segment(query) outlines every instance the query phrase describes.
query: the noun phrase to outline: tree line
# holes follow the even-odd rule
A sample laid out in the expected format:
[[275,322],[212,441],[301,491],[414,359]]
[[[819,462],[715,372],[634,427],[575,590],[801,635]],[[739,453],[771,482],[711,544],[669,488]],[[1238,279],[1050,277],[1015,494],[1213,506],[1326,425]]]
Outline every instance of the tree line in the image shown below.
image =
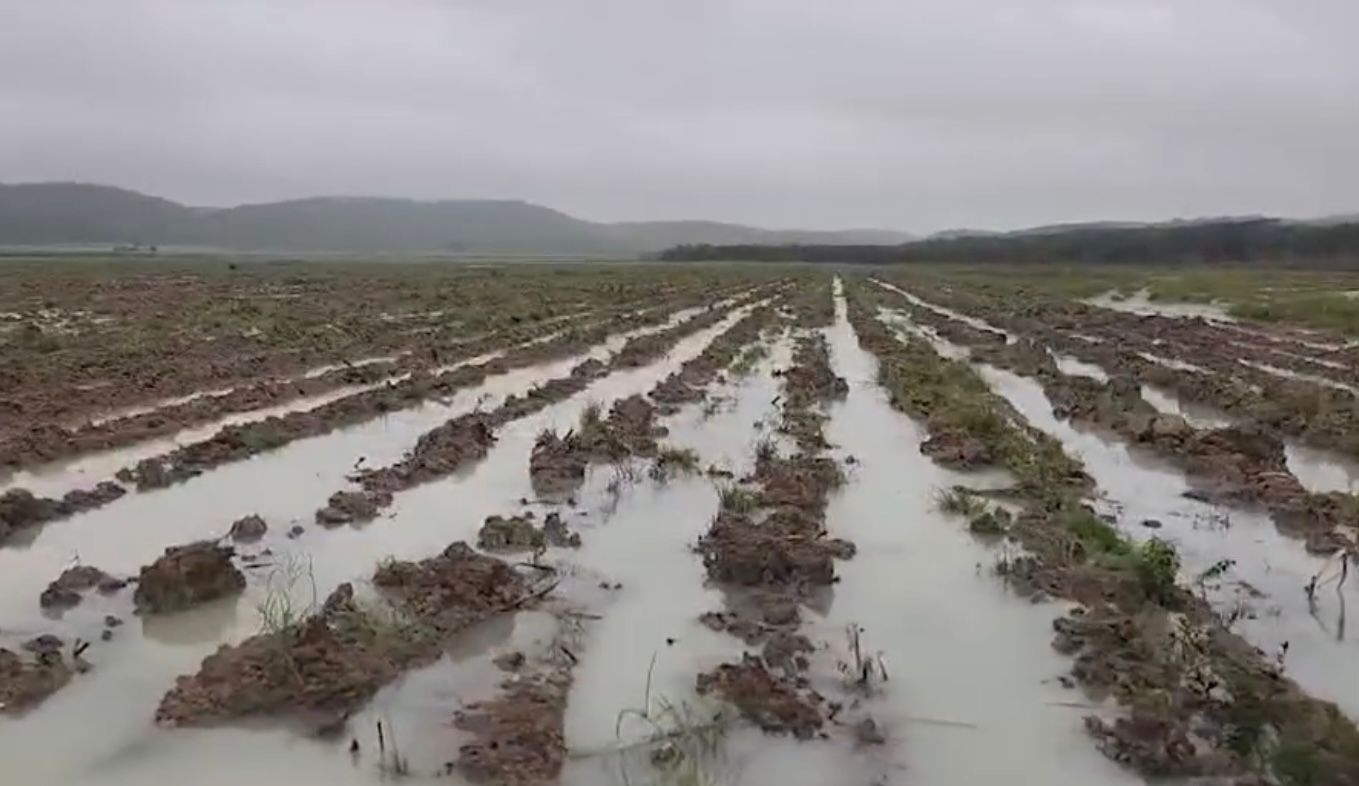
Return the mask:
[[950,262],[1133,264],[1274,262],[1318,264],[1329,266],[1359,266],[1359,222],[1313,224],[1267,219],[1233,221],[1189,222],[1134,227],[1080,226],[1000,234],[984,234],[931,238],[895,245],[679,245],[662,252],[660,259],[674,261],[727,260],[883,263]]

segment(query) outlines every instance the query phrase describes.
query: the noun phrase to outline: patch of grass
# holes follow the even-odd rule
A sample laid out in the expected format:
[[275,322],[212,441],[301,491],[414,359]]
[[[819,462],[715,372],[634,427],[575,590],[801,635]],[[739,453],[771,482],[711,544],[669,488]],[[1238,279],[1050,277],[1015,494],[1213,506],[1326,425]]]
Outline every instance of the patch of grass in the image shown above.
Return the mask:
[[[729,724],[727,716],[721,711],[683,701],[677,702],[663,696],[653,699],[651,694],[655,657],[654,653],[648,671],[642,706],[621,710],[616,718],[615,736],[619,742],[618,752],[622,779],[625,784],[632,784],[627,765],[629,751],[644,748],[653,774],[645,783],[670,786],[716,786],[720,781],[716,769],[722,757],[723,747]],[[624,741],[624,725],[630,721],[641,724],[646,734],[639,742]]]
[[975,493],[963,486],[954,486],[948,489],[936,489],[934,493],[934,503],[936,508],[942,512],[970,517],[976,516],[986,511],[986,505]]
[[1132,544],[1112,526],[1087,510],[1077,508],[1058,515],[1057,522],[1078,538],[1085,547],[1088,555],[1093,558],[1122,558],[1130,556],[1134,550]]
[[255,607],[260,618],[261,632],[267,634],[287,634],[297,629],[302,622],[319,608],[318,593],[311,558],[302,555],[287,554],[275,565],[266,578],[264,596]]
[[679,448],[671,446],[664,446],[659,449],[656,460],[668,470],[691,472],[697,472],[700,462],[700,458],[697,452],[689,448]]
[[1134,570],[1144,591],[1150,599],[1162,604],[1169,602],[1174,597],[1180,561],[1177,552],[1171,544],[1158,538],[1154,538],[1136,547],[1134,554]]
[[770,353],[768,347],[762,343],[756,343],[749,346],[736,358],[731,367],[732,373],[739,376],[747,376],[753,372],[756,365],[764,359],[768,357]]
[[719,498],[721,508],[732,512],[746,514],[754,511],[760,507],[760,498],[757,493],[732,485],[725,485],[719,488]]
[[757,441],[755,448],[755,454],[758,461],[763,462],[771,461],[777,458],[779,454],[777,444],[773,438],[769,437],[764,437]]
[[596,401],[590,401],[582,411],[580,419],[582,430],[590,426],[596,426],[601,423],[603,418],[602,407],[600,403]]

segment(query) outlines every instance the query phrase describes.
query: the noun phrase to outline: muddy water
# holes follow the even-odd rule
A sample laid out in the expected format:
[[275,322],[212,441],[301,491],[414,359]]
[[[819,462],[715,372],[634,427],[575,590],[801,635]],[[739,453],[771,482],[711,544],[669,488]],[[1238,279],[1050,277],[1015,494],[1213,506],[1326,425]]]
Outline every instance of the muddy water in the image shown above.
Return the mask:
[[1143,289],[1127,297],[1117,298],[1115,291],[1081,301],[1087,304],[1112,310],[1144,315],[1150,315],[1185,318],[1201,318],[1222,322],[1232,322],[1236,320],[1228,314],[1223,304],[1182,302],[1151,300],[1149,290]]
[[1307,382],[1359,395],[1359,388],[1321,375],[1298,372],[1263,363],[1241,359],[1237,359],[1239,364],[1262,371],[1282,379]]
[[[1112,518],[1124,532],[1139,542],[1157,536],[1175,543],[1182,560],[1181,581],[1200,588],[1224,613],[1244,612],[1236,629],[1264,652],[1274,654],[1288,641],[1286,671],[1312,694],[1336,702],[1351,718],[1359,718],[1359,644],[1344,631],[1345,595],[1334,590],[1334,582],[1324,585],[1315,608],[1309,605],[1303,588],[1314,574],[1335,577],[1339,565],[1307,553],[1299,541],[1280,535],[1266,512],[1217,507],[1183,497],[1190,488],[1183,473],[1161,458],[1138,451],[1110,435],[1057,419],[1039,383],[985,364],[975,364],[978,371],[997,393],[1008,399],[1030,423],[1060,440],[1067,451],[1080,458],[1098,486],[1099,497],[1092,501],[1098,511]],[[1289,448],[1290,464],[1301,466],[1300,479],[1338,481],[1331,456]],[[1224,559],[1236,561],[1223,581],[1198,582],[1198,576]]]
[[979,370],[994,388],[1012,402],[1034,425],[1060,439],[1068,450],[1080,457],[1101,491],[1096,510],[1115,517],[1120,527],[1137,541],[1159,536],[1175,543],[1183,561],[1182,579],[1193,587],[1199,575],[1223,559],[1236,560],[1224,583],[1211,582],[1203,589],[1224,612],[1240,606],[1249,613],[1237,628],[1264,652],[1274,654],[1286,640],[1290,643],[1286,671],[1313,694],[1336,702],[1350,717],[1359,717],[1359,642],[1342,636],[1338,623],[1344,600],[1332,591],[1322,591],[1316,616],[1309,607],[1302,587],[1326,565],[1326,560],[1307,554],[1299,541],[1280,535],[1266,512],[1217,507],[1182,497],[1190,488],[1183,474],[1170,465],[1098,433],[1084,431],[1054,417],[1049,403],[1038,384],[1001,370],[980,365]]
[[1107,382],[1109,378],[1108,374],[1098,365],[1086,362],[1072,356],[1056,352],[1049,348],[1048,353],[1053,358],[1058,370],[1067,375],[1088,377],[1101,382]]
[[[293,784],[296,771],[335,783],[373,783],[379,776],[370,757],[353,766],[344,750],[349,738],[322,743],[276,729],[158,730],[150,722],[156,703],[177,674],[189,672],[220,642],[239,640],[260,627],[255,607],[271,582],[303,603],[323,597],[339,582],[367,576],[381,557],[422,558],[459,539],[473,541],[486,515],[516,511],[520,498],[532,496],[526,461],[536,434],[545,427],[564,429],[577,422],[584,405],[645,391],[697,352],[745,311],[680,342],[665,358],[648,367],[611,374],[579,395],[505,427],[488,458],[456,476],[400,494],[387,516],[364,527],[322,531],[311,524],[312,513],[343,480],[359,455],[375,466],[396,459],[429,427],[486,399],[493,400],[567,371],[578,359],[511,372],[441,404],[403,413],[226,466],[175,488],[135,495],[106,508],[45,527],[29,547],[0,550],[0,617],[14,637],[49,630],[68,637],[97,638],[99,622],[110,611],[128,621],[110,644],[95,644],[87,655],[96,668],[20,721],[0,721],[0,758],[21,782],[51,784],[187,782]],[[273,567],[253,571],[247,595],[237,601],[169,618],[143,621],[130,615],[128,593],[112,600],[90,596],[58,625],[38,615],[37,594],[74,556],[118,574],[132,573],[165,546],[223,532],[228,522],[253,511],[262,514],[272,530],[259,546],[274,550]],[[455,757],[459,736],[446,723],[459,702],[488,697],[495,685],[489,675],[468,681],[499,652],[541,643],[545,628],[522,615],[489,641],[419,672],[385,690],[356,727],[367,730],[378,713],[394,722],[416,773],[430,773]],[[567,520],[589,539],[600,512],[586,508]],[[282,532],[295,522],[307,529],[301,538],[289,541]]]
[[[886,783],[971,784],[987,783],[1044,784],[1062,783],[1125,784],[1141,782],[1103,757],[1083,732],[1082,716],[1091,710],[1060,705],[1085,699],[1055,682],[1070,664],[1050,647],[1051,624],[1060,609],[1054,604],[1034,604],[1010,595],[990,571],[998,555],[967,533],[965,522],[937,512],[933,493],[955,484],[992,485],[1004,479],[960,474],[938,467],[917,451],[925,435],[920,425],[894,411],[876,380],[876,363],[857,343],[843,316],[829,332],[836,371],[850,382],[848,399],[832,408],[828,439],[859,460],[847,487],[833,499],[828,514],[829,530],[857,542],[857,557],[838,565],[841,579],[825,626],[836,631],[853,622],[863,625],[865,646],[884,652],[891,681],[866,705],[888,737],[888,745],[861,754],[888,775]],[[807,783],[856,782],[829,777]],[[832,640],[844,650],[842,633]]]
[[913,304],[951,318],[968,325],[974,328],[1004,335],[1008,343],[1012,343],[1016,340],[1012,333],[978,318],[924,300],[910,292],[883,281],[874,279],[874,283],[883,288],[898,294]]
[[[586,656],[577,668],[566,716],[567,744],[574,753],[561,781],[572,786],[600,786],[625,783],[625,770],[634,783],[648,780],[645,762],[614,754],[620,745],[648,738],[654,729],[626,712],[648,707],[648,683],[652,713],[665,701],[685,705],[706,716],[717,708],[695,694],[696,675],[740,655],[741,643],[729,635],[713,632],[696,621],[701,613],[724,608],[721,591],[706,586],[702,559],[692,548],[718,510],[717,485],[702,476],[677,478],[661,485],[648,479],[626,486],[618,500],[610,500],[608,468],[595,468],[582,499],[600,500],[608,515],[607,524],[584,533],[585,543],[575,561],[588,570],[624,585],[601,610],[602,619],[591,625],[585,644]],[[769,371],[789,364],[792,345],[784,339],[752,375],[710,389],[709,400],[723,402],[715,413],[703,404],[690,405],[664,421],[671,431],[664,443],[696,450],[705,466],[713,462],[739,476],[753,469],[755,443],[775,426],[777,410],[772,402],[781,388]],[[715,771],[733,767],[754,775],[748,768],[736,766],[750,754],[733,745],[725,761],[707,762],[705,768]],[[746,778],[731,782],[765,782]]]
[[[296,399],[280,405],[231,414],[205,424],[184,429],[165,437],[148,440],[113,450],[97,451],[8,474],[0,473],[0,492],[12,487],[23,487],[37,495],[58,498],[71,489],[92,487],[98,481],[111,479],[118,470],[135,464],[141,460],[166,453],[180,446],[208,438],[224,427],[311,409],[342,398],[386,385],[387,380],[369,384],[348,386],[312,396]],[[690,308],[675,312],[665,322],[616,334],[573,359],[575,363],[590,357],[604,359],[633,337],[652,334],[673,326],[697,314],[702,309]],[[505,354],[506,350],[497,350],[434,369],[432,373],[444,373],[466,366],[486,363]],[[398,383],[410,375],[404,374],[391,379]],[[545,340],[540,338],[526,344],[536,344]],[[560,368],[560,362],[550,368]]]

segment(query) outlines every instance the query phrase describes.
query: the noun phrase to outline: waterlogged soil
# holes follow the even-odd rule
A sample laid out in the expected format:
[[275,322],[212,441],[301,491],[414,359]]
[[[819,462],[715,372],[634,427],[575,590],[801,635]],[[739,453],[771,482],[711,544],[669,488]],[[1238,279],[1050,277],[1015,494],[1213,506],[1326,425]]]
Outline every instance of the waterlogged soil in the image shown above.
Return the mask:
[[[574,352],[589,342],[604,340],[615,323],[610,322],[572,336],[523,346],[507,354],[475,364],[454,367],[435,376],[424,375],[336,399],[309,410],[292,411],[278,417],[226,426],[211,436],[162,454],[146,458],[117,472],[118,480],[144,490],[159,488],[195,477],[211,468],[250,457],[303,438],[321,436],[357,422],[418,406],[424,401],[453,394],[484,383],[490,378]],[[101,505],[123,495],[124,487],[106,479],[89,490],[71,491],[59,500],[35,496],[25,489],[12,489],[4,496],[11,504],[0,503],[0,541],[16,531]],[[673,340],[676,335],[711,322],[713,311],[676,322],[676,316],[664,321],[664,309],[655,317],[626,316],[620,326],[663,319],[661,328],[639,328],[617,351],[629,364]],[[568,378],[540,387],[523,400],[507,403],[498,414],[507,418],[532,411],[543,403],[574,392],[607,369],[597,361],[581,363]],[[343,499],[331,507],[337,523],[359,517],[343,509]],[[362,512],[375,506],[370,501],[349,498]],[[381,499],[382,490],[372,491],[373,499]]]
[[[36,452],[62,442],[45,440],[42,429],[55,430],[164,404],[214,391],[255,385],[263,381],[326,376],[317,369],[376,356],[432,357],[468,337],[550,321],[591,310],[697,294],[714,285],[712,274],[693,276],[682,271],[641,277],[622,271],[485,270],[398,264],[375,266],[247,265],[228,271],[154,263],[118,275],[105,266],[67,265],[55,260],[32,266],[8,265],[7,286],[0,307],[20,328],[0,335],[0,356],[7,371],[0,414],[0,444],[24,433],[32,433]],[[26,452],[5,449],[5,458],[32,459]]]
[[[1087,728],[1107,756],[1152,777],[1251,777],[1247,774],[1286,769],[1333,773],[1343,782],[1354,769],[1353,752],[1359,734],[1332,704],[1312,698],[1283,673],[1287,646],[1273,659],[1229,630],[1235,619],[1220,617],[1201,594],[1169,585],[1180,562],[1154,538],[1134,549],[1122,544],[1119,536],[1073,499],[1031,497],[1027,509],[1004,530],[1029,552],[997,563],[1009,581],[1024,592],[1065,597],[1082,604],[1056,624],[1058,650],[1077,657],[1071,677],[1095,697],[1113,697],[1131,713],[1113,720],[1093,715],[1086,718]],[[980,371],[998,392],[1008,381],[988,365]],[[1098,482],[1111,482],[1107,474],[1098,473]]]
[[[1187,640],[1171,622],[1213,631],[1206,602],[1181,594],[1167,615],[1124,572],[1071,562],[1073,539],[1045,539],[1053,520],[1023,513],[1035,490],[996,470],[947,471],[920,450],[934,429],[923,401],[889,390],[825,276],[799,281],[765,313],[757,301],[688,326],[487,375],[436,399],[206,469],[191,479],[22,531],[0,560],[0,673],[33,697],[0,734],[0,755],[20,778],[37,783],[270,782],[290,771],[337,783],[373,783],[405,774],[410,782],[591,784],[641,782],[673,776],[756,784],[1054,782],[1130,783],[1141,773],[1242,775],[1220,736],[1225,705],[1238,726],[1281,740],[1281,766],[1313,766],[1346,778],[1346,727],[1261,656],[1232,633]],[[133,577],[185,542],[214,570],[203,571],[202,587],[231,587],[238,570],[246,587],[174,612],[134,614],[136,587],[100,593],[100,581]],[[969,533],[969,518],[939,512],[936,491],[958,484],[1008,491],[987,505],[1011,541]],[[531,456],[546,433],[587,459],[569,494],[539,495]],[[1192,643],[1232,699],[1185,680],[1201,676],[1176,655]],[[38,596],[54,581],[81,598],[58,616],[43,616]],[[1084,602],[1077,614],[1009,591],[1034,588]],[[318,505],[354,516],[341,527],[316,527]],[[1124,713],[1065,686],[1078,684],[1118,700]],[[654,739],[679,716],[694,734]],[[199,572],[169,569],[181,592]],[[1013,446],[994,452],[991,465],[1010,466]],[[994,564],[1012,565],[1010,583],[993,576]],[[1005,410],[1017,427],[1027,410]],[[1093,489],[1073,475],[1069,489]]]
[[[535,434],[576,423],[591,400],[609,404],[655,387],[742,316],[718,316],[709,328],[680,333],[645,365],[612,371],[503,425],[485,457],[461,467],[443,479],[398,492],[384,519],[362,528],[321,529],[310,526],[313,507],[358,467],[394,465],[429,425],[447,421],[448,412],[508,400],[534,401],[523,393],[571,371],[576,362],[559,362],[497,376],[442,403],[289,445],[249,461],[220,466],[183,485],[129,498],[127,504],[83,514],[38,531],[27,553],[4,552],[6,586],[35,585],[24,606],[6,590],[4,606],[9,631],[57,627],[61,632],[97,632],[110,611],[142,628],[120,627],[110,642],[98,643],[86,654],[95,670],[77,677],[2,736],[5,759],[44,782],[144,782],[150,771],[183,778],[212,761],[235,761],[221,771],[266,779],[289,761],[342,782],[372,782],[382,773],[373,731],[374,720],[395,723],[417,779],[451,768],[455,779],[472,776],[474,760],[509,771],[524,764],[524,757],[509,757],[502,766],[483,752],[518,727],[549,740],[563,731],[552,700],[527,719],[514,720],[524,701],[493,661],[516,651],[527,654],[528,673],[547,680],[548,643],[561,634],[555,611],[543,626],[541,612],[517,611],[489,647],[462,655],[463,633],[454,638],[455,649],[377,690],[350,719],[350,733],[297,746],[287,730],[220,728],[145,751],[146,742],[163,738],[143,726],[123,723],[114,734],[96,735],[94,725],[71,722],[72,713],[91,706],[117,708],[121,716],[152,718],[155,698],[178,674],[191,675],[220,642],[244,642],[258,629],[260,613],[284,584],[305,609],[313,596],[317,610],[338,585],[368,576],[384,553],[417,564],[455,535],[473,541],[483,520],[494,514],[554,513],[567,520],[567,553],[573,531],[588,544],[590,518],[604,514],[598,499],[544,510],[533,502],[526,461]],[[91,592],[55,626],[35,615],[37,592],[57,575],[77,542],[82,558],[117,575],[130,575],[170,544],[189,537],[227,534],[232,520],[256,514],[268,524],[260,540],[238,545],[237,563],[249,579],[245,594],[169,615],[132,616],[130,591],[107,598]],[[87,755],[56,760],[22,753],[55,728]],[[303,731],[334,732],[333,713],[305,713]],[[457,707],[466,710],[467,721],[451,732],[446,722]],[[360,744],[359,767],[350,765],[349,734]],[[207,506],[217,511],[211,519],[196,513]],[[355,594],[366,599],[369,591],[355,583]]]

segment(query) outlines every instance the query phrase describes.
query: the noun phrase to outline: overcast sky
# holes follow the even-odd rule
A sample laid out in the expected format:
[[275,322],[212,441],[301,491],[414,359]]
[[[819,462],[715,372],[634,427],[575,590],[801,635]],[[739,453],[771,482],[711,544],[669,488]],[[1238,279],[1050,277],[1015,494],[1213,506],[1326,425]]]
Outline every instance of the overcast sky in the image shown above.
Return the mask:
[[320,194],[523,198],[591,219],[711,218],[780,227],[876,226],[921,231],[963,226],[999,228],[1078,220],[1260,213],[1302,216],[1359,211],[1359,3],[1354,0],[422,0],[0,0],[0,181],[77,180],[119,185],[194,204],[223,205]]

